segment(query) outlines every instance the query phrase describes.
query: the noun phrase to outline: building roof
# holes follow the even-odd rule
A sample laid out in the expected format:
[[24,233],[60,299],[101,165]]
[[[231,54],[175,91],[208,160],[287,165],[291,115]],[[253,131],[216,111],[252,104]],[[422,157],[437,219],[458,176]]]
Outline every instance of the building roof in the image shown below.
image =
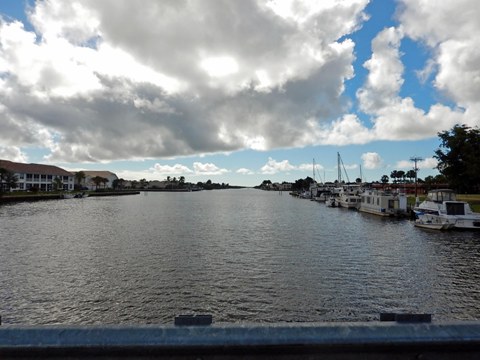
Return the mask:
[[86,177],[90,177],[92,178],[98,176],[105,178],[113,177],[114,178],[118,178],[117,175],[109,171],[96,171],[86,170],[82,170]]
[[14,173],[27,173],[45,175],[68,176],[73,176],[73,173],[67,171],[59,167],[51,165],[19,163],[6,160],[0,160],[0,168],[4,168]]

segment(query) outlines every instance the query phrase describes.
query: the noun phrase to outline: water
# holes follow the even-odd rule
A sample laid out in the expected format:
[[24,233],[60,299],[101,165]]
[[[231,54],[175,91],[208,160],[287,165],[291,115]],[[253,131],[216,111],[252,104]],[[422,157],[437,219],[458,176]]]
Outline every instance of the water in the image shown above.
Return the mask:
[[247,189],[189,193],[148,193],[132,196],[74,199],[5,205],[0,206],[0,313],[4,324],[171,324],[175,315],[185,313],[210,313],[216,322],[245,323],[336,321],[360,321],[377,320],[379,312],[431,312],[435,321],[480,319],[480,232],[434,232],[415,228],[408,220],[393,220],[342,209],[329,208],[322,204],[294,198],[288,195]]

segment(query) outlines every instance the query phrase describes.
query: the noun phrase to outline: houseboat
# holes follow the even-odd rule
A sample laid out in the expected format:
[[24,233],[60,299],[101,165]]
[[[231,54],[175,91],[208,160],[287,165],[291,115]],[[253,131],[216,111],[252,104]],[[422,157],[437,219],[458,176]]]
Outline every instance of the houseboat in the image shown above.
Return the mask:
[[359,211],[387,217],[400,216],[405,216],[407,213],[407,196],[403,193],[395,193],[387,191],[369,189],[360,194],[360,200]]

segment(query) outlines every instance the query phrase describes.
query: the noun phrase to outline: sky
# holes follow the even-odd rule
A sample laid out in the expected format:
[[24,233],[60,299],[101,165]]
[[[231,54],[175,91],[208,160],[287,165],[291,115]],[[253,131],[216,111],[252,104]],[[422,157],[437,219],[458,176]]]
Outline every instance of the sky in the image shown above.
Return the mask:
[[126,0],[0,0],[0,159],[22,162],[52,164],[68,170],[108,170],[127,180],[156,180],[184,176],[187,182],[208,181],[248,186],[258,185],[264,180],[280,182],[315,176],[316,181],[334,181],[337,177],[337,152],[346,168],[342,179],[376,181],[395,170],[413,170],[411,158],[418,157],[419,178],[438,174],[434,153],[440,144],[438,133],[452,128],[456,124],[480,126],[480,8],[475,0],[442,1],[428,0],[270,0],[266,1],[202,0],[144,0],[137,2]]

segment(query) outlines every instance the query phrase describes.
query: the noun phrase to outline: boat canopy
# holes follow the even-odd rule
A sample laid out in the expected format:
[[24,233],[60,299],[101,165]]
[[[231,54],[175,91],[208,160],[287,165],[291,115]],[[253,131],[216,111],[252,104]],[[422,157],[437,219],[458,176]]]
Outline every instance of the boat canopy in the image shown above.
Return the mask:
[[427,198],[432,201],[434,202],[438,202],[440,203],[446,201],[456,201],[456,195],[454,191],[449,189],[440,189],[438,190],[432,190],[428,193]]

